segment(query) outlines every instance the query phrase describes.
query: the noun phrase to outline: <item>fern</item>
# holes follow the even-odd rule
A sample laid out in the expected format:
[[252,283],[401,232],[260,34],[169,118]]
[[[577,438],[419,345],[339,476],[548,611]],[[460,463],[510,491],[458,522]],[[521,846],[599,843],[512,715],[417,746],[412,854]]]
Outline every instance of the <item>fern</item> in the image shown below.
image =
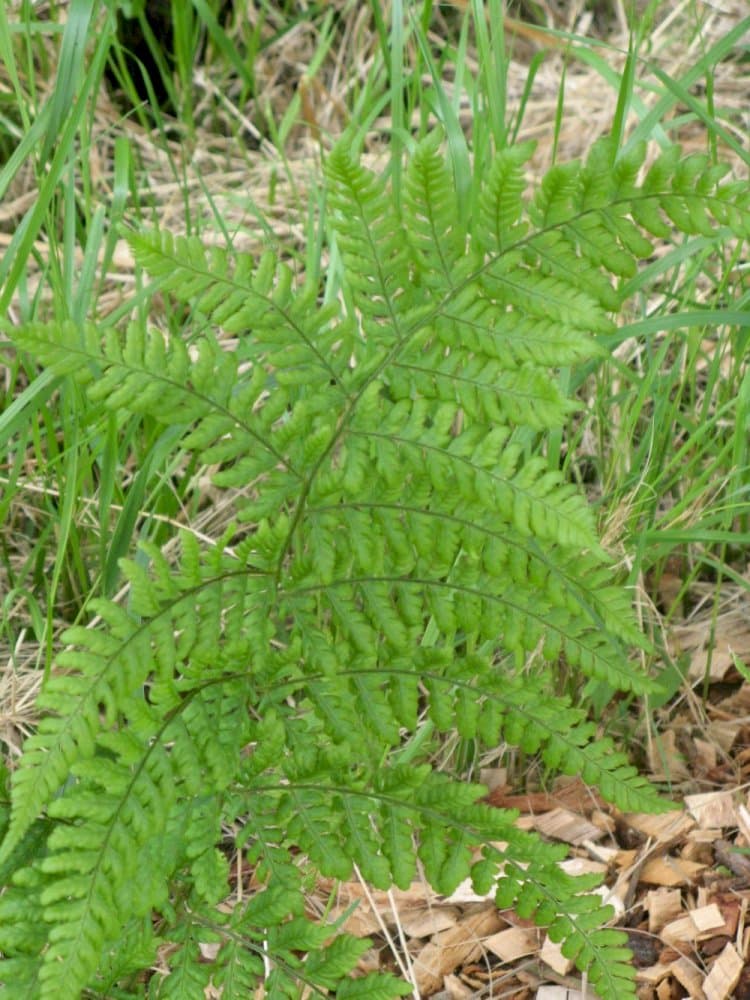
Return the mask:
[[[704,159],[667,151],[638,185],[644,149],[617,159],[607,142],[596,146],[586,163],[554,167],[528,200],[522,172],[533,148],[526,144],[497,153],[470,218],[460,218],[451,177],[434,136],[419,146],[407,167],[403,205],[341,145],[328,158],[331,235],[342,261],[340,296],[326,306],[271,255],[259,261],[161,233],[130,236],[136,256],[162,290],[189,304],[209,331],[189,346],[135,322],[124,332],[70,324],[34,325],[12,332],[17,343],[114,413],[145,414],[178,430],[179,447],[213,468],[216,486],[234,491],[237,523],[217,547],[204,549],[185,531],[176,565],[147,544],[138,561],[123,561],[129,602],[90,601],[99,626],[71,628],[39,704],[44,713],[13,777],[12,811],[0,858],[13,872],[13,884],[0,900],[0,938],[8,996],[75,997],[85,988],[135,997],[134,973],[152,964],[158,946],[171,941],[170,974],[151,982],[151,996],[199,997],[210,982],[228,997],[248,996],[262,980],[268,996],[296,996],[301,986],[342,997],[393,997],[410,989],[389,976],[349,978],[364,945],[306,917],[302,897],[310,871],[347,879],[356,865],[375,886],[410,885],[419,864],[436,890],[449,894],[463,879],[544,925],[608,999],[635,995],[629,956],[588,878],[571,878],[558,867],[564,851],[514,827],[515,814],[481,805],[482,789],[435,772],[426,760],[399,764],[398,749],[424,709],[436,727],[488,745],[516,745],[561,772],[579,773],[622,809],[657,810],[668,807],[579,710],[552,690],[560,661],[619,690],[646,693],[654,684],[627,659],[628,647],[642,643],[582,495],[530,451],[529,440],[559,426],[573,408],[549,370],[600,354],[597,337],[611,330],[624,282],[651,248],[650,237],[728,229],[745,238],[750,226],[747,191],[720,183],[721,172]],[[228,853],[235,849],[254,867],[263,888],[227,913]],[[236,351],[223,348],[220,330],[240,335]],[[204,942],[219,946],[213,960],[198,959]]]

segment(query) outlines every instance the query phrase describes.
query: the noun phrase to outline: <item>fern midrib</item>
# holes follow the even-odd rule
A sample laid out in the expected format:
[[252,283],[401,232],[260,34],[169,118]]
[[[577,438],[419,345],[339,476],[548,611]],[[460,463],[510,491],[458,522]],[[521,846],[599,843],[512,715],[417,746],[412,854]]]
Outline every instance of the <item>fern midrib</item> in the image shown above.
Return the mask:
[[[254,783],[252,787],[253,792],[275,795],[287,794],[291,791],[313,791],[323,796],[338,795],[345,797],[363,799],[406,811],[417,816],[425,816],[442,825],[456,826],[455,812],[444,812],[433,806],[417,803],[407,798],[401,799],[394,795],[375,790],[359,789],[335,784],[325,785],[312,782],[288,780],[284,785],[266,785]],[[486,806],[500,822],[505,822],[507,826],[512,827],[519,814],[518,810],[502,809]],[[487,832],[485,828],[461,822],[461,830],[481,839]],[[471,808],[482,804],[478,800],[470,804],[464,803],[459,808]],[[520,835],[526,831],[516,830]]]
[[258,944],[250,938],[240,934],[223,924],[217,924],[205,918],[199,911],[190,912],[191,922],[207,930],[218,937],[232,940],[237,947],[245,948],[255,953],[261,958],[265,965],[270,962],[272,966],[281,969],[292,980],[298,981],[315,994],[325,1000],[330,997],[330,991],[324,992],[304,974],[305,968],[303,964],[298,967],[291,966],[276,953],[271,957],[266,947]]
[[[325,505],[307,508],[308,515],[331,513],[338,513],[343,510],[380,509],[391,510],[398,513],[407,513],[451,522],[499,541],[504,545],[517,549],[542,564],[579,595],[586,593],[580,581],[564,570],[562,566],[548,559],[544,551],[538,548],[533,549],[522,542],[514,534],[497,532],[476,520],[472,520],[431,508],[415,507],[408,504],[389,503],[376,501],[343,501],[335,505]],[[584,606],[594,625],[605,628],[604,621],[587,602]]]
[[394,363],[394,367],[417,372],[435,379],[443,379],[447,381],[467,384],[479,390],[498,393],[502,390],[504,394],[533,402],[539,402],[539,395],[534,393],[521,391],[516,385],[501,385],[491,382],[485,382],[458,373],[442,371],[436,368],[432,369],[415,364],[398,361]]
[[[535,495],[512,479],[504,478],[477,464],[466,456],[459,455],[423,441],[404,438],[399,435],[382,433],[377,431],[350,429],[349,433],[353,436],[382,438],[388,441],[408,445],[421,450],[434,452],[443,457],[449,456],[452,460],[466,465],[474,471],[479,472],[496,482],[501,483],[509,488],[512,492],[525,496],[531,501],[545,507],[559,520],[565,520],[564,512],[559,507],[549,503],[546,497]],[[569,518],[569,522],[577,531],[581,530],[573,519]]]
[[[102,657],[102,668],[94,675],[84,673],[79,675],[89,681],[77,699],[75,706],[63,717],[56,715],[56,719],[64,719],[65,725],[56,727],[52,735],[52,742],[55,747],[59,746],[71,735],[75,736],[75,725],[83,716],[85,707],[90,702],[93,690],[117,663],[123,652],[133,643],[147,634],[152,624],[166,616],[170,616],[177,605],[186,598],[200,593],[212,585],[219,584],[232,577],[247,576],[247,570],[243,569],[220,574],[181,592],[173,598],[165,602],[155,615],[139,623],[132,619],[133,629],[124,639],[120,639],[116,649]],[[0,863],[6,860],[18,844],[36,816],[36,810],[31,819],[26,821],[20,830],[13,830],[13,812],[11,816],[11,823],[0,848]],[[45,762],[55,763],[56,753],[44,753],[37,764],[38,769],[44,769]],[[78,741],[74,739],[74,744],[78,747]],[[171,720],[171,716],[167,715],[167,720]]]
[[[296,478],[301,479],[301,474],[294,469],[288,458],[274,448],[269,439],[262,436],[236,414],[210,396],[198,391],[194,387],[183,382],[178,382],[162,374],[124,360],[113,361],[102,355],[93,355],[83,349],[65,344],[66,354],[77,355],[88,362],[93,360],[107,368],[124,368],[128,373],[142,376],[145,380],[158,382],[206,404],[210,411],[217,412],[230,419],[274,457]],[[43,343],[54,349],[60,350],[60,342],[47,340],[35,335],[35,340]]]
[[[548,631],[555,632],[568,642],[591,652],[595,658],[601,654],[596,646],[587,644],[581,634],[573,635],[563,627],[558,627],[542,614],[534,611],[533,606],[521,606],[509,599],[506,592],[500,597],[483,590],[447,581],[426,578],[380,575],[376,576],[348,577],[280,592],[287,600],[299,596],[318,594],[332,588],[372,583],[385,583],[440,588],[453,592],[457,591],[514,609],[521,615],[536,620],[541,627],[542,633]],[[633,680],[632,672],[622,669],[622,674]],[[591,623],[592,630],[595,623]]]

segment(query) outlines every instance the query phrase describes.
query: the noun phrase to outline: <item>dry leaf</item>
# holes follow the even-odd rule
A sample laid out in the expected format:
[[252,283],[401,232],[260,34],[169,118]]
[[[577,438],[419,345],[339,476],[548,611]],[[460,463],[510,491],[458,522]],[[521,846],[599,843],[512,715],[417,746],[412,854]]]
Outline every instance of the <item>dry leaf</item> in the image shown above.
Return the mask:
[[425,938],[439,932],[455,926],[459,918],[459,911],[454,907],[444,906],[446,907],[435,906],[418,911],[404,913],[400,917],[400,924],[407,935],[413,938]]

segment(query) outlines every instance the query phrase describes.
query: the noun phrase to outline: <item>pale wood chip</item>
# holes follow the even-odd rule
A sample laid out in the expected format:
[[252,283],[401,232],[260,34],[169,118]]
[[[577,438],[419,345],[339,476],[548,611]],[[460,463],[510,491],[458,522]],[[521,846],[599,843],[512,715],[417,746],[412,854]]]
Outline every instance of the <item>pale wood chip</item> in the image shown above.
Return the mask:
[[427,908],[437,900],[436,894],[421,882],[415,882],[407,890],[392,889],[390,893],[380,890],[370,890],[368,895],[360,883],[353,881],[335,885],[334,881],[321,879],[320,886],[329,892],[336,888],[336,902],[329,915],[332,920],[337,920],[349,913],[341,927],[347,932],[359,937],[366,937],[379,932],[384,924],[391,928],[411,913],[423,914]]
[[703,829],[717,827],[721,829],[737,825],[736,811],[731,792],[720,791],[708,793],[686,796],[685,801],[686,807],[697,823]]
[[585,841],[592,841],[602,837],[605,833],[586,819],[566,809],[558,808],[534,818],[534,827],[540,833],[548,837],[560,840],[568,844],[577,845],[581,844]]
[[696,941],[699,935],[697,930],[689,915],[685,915],[668,923],[662,927],[660,936],[663,941],[668,944],[674,946],[683,943],[691,943]]
[[645,985],[655,986],[669,975],[672,967],[668,964],[658,963],[648,967],[639,969],[636,971],[636,981]]
[[499,931],[505,924],[493,905],[466,915],[455,927],[439,933],[419,951],[413,962],[417,988],[420,996],[430,996],[441,988],[445,976],[453,972],[462,964],[476,960],[482,953],[484,947],[483,939]]
[[674,945],[686,942],[695,942],[708,939],[714,936],[716,931],[725,927],[725,918],[716,904],[711,904],[691,911],[687,914],[669,922],[661,928],[661,937],[666,944]]
[[607,866],[618,861],[619,857],[622,853],[620,849],[602,844],[598,844],[587,839],[580,844],[587,850],[591,857]]
[[709,974],[703,982],[703,990],[707,1000],[726,1000],[731,994],[740,976],[744,964],[742,959],[733,945],[728,943],[715,962]]
[[490,794],[493,790],[507,787],[508,768],[504,767],[480,768],[480,782],[486,786]]
[[739,829],[747,844],[750,844],[750,812],[745,804],[740,803],[736,808],[736,816]]
[[482,895],[478,894],[474,889],[471,878],[468,878],[459,884],[450,896],[443,897],[443,902],[447,904],[456,905],[460,905],[470,903],[485,903],[494,899],[496,891],[494,886],[486,893]]
[[661,888],[647,892],[645,904],[649,916],[648,923],[648,932],[656,934],[667,924],[677,919],[682,911],[682,895],[680,889],[670,889]]
[[691,1000],[705,1000],[702,985],[702,973],[695,963],[684,957],[682,957],[671,963],[670,970],[672,975],[688,993]]
[[562,954],[561,943],[554,942],[546,936],[540,954],[540,958],[555,972],[561,976],[565,976],[573,969],[574,965],[573,961],[567,958]]
[[544,985],[539,987],[536,994],[536,1000],[598,1000],[597,996],[589,990],[586,991],[585,995],[579,990],[562,986],[554,985]]
[[695,926],[697,931],[701,935],[712,932],[724,927],[725,923],[725,919],[720,909],[715,903],[712,903],[689,911],[689,916]]
[[686,812],[673,812],[657,815],[638,813],[628,814],[625,818],[630,827],[662,843],[670,842],[685,836],[695,826],[695,822]]
[[533,928],[511,927],[487,938],[484,943],[485,947],[504,962],[511,962],[523,957],[534,954],[539,950],[541,942],[541,932],[537,929]]
[[573,876],[585,874],[599,874],[604,875],[608,869],[608,865],[602,862],[594,861],[581,857],[576,857],[567,859],[559,863],[559,867],[568,874]]

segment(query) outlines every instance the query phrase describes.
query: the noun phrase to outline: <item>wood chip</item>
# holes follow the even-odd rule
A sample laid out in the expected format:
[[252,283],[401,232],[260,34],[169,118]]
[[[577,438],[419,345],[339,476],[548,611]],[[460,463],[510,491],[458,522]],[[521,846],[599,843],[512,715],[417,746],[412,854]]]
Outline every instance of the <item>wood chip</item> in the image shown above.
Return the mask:
[[692,943],[696,941],[698,937],[698,931],[688,914],[670,922],[663,927],[661,931],[661,939],[666,943],[673,946],[686,943]]
[[536,994],[536,1000],[598,1000],[597,996],[588,989],[585,995],[579,990],[561,986],[544,985],[539,987]]
[[607,866],[617,862],[619,857],[623,853],[620,849],[586,840],[581,845],[587,850],[591,857]]
[[637,970],[636,975],[636,981],[646,985],[655,986],[669,975],[671,970],[671,964],[657,963],[651,966]]
[[407,912],[401,915],[400,920],[401,925],[406,934],[413,938],[423,938],[430,937],[434,934],[455,926],[459,918],[459,911],[453,907],[434,907],[411,913]]
[[579,845],[586,841],[593,841],[602,837],[604,832],[584,818],[566,809],[557,808],[541,816],[536,817],[534,825],[536,830],[545,836],[559,840],[572,845]]
[[686,807],[699,826],[704,829],[713,827],[724,828],[738,825],[732,793],[724,791],[686,796],[685,801]]
[[567,958],[562,954],[561,943],[554,942],[546,936],[540,954],[540,958],[555,972],[561,976],[565,976],[571,971],[574,966],[573,961]]
[[673,1000],[673,994],[671,980],[665,979],[658,984],[656,991],[656,1000]]
[[706,934],[710,935],[725,925],[725,919],[720,909],[714,902],[710,904],[700,907],[690,911],[689,916],[700,935]]
[[670,968],[671,974],[687,992],[691,1000],[704,1000],[704,995],[702,987],[702,973],[699,967],[692,961],[686,957],[682,957],[671,963]]
[[480,782],[485,785],[490,793],[497,789],[503,789],[507,788],[507,778],[508,770],[504,767],[494,767],[490,768],[482,768],[480,771]]
[[569,875],[598,874],[603,875],[607,872],[608,868],[607,864],[581,857],[567,859],[559,863],[559,867]]
[[484,943],[485,947],[504,962],[512,962],[519,958],[535,953],[539,950],[541,942],[541,932],[536,929],[516,927],[511,927],[487,938]]
[[745,804],[739,804],[736,809],[736,815],[739,829],[745,839],[746,843],[750,844],[750,812]]
[[725,927],[725,920],[717,904],[711,904],[692,911],[664,925],[661,930],[661,937],[664,942],[671,945],[688,942],[696,942],[713,937],[717,931]]
[[641,881],[651,884],[672,887],[691,883],[701,871],[705,870],[706,865],[684,859],[668,856],[653,858],[645,864],[641,873]]
[[648,912],[648,929],[650,933],[656,934],[667,924],[677,919],[682,911],[682,901],[680,889],[669,889],[661,888],[656,890],[650,890],[646,896],[645,906]]
[[686,859],[703,863],[710,865],[713,861],[713,846],[716,840],[721,837],[721,831],[713,828],[703,830],[697,828],[691,831],[680,855]]
[[742,972],[744,962],[734,947],[730,942],[725,948],[715,962],[709,974],[703,982],[703,990],[706,1000],[726,1000],[731,994]]
[[476,960],[483,952],[483,939],[501,930],[505,923],[493,905],[467,915],[454,927],[438,934],[420,950],[413,962],[416,983],[419,994],[423,996],[430,996],[441,988],[445,976],[454,972],[460,965]]
[[628,825],[634,829],[662,843],[667,843],[685,836],[695,826],[695,822],[686,812],[672,812],[659,815],[644,814],[640,813],[629,814],[625,817]]

